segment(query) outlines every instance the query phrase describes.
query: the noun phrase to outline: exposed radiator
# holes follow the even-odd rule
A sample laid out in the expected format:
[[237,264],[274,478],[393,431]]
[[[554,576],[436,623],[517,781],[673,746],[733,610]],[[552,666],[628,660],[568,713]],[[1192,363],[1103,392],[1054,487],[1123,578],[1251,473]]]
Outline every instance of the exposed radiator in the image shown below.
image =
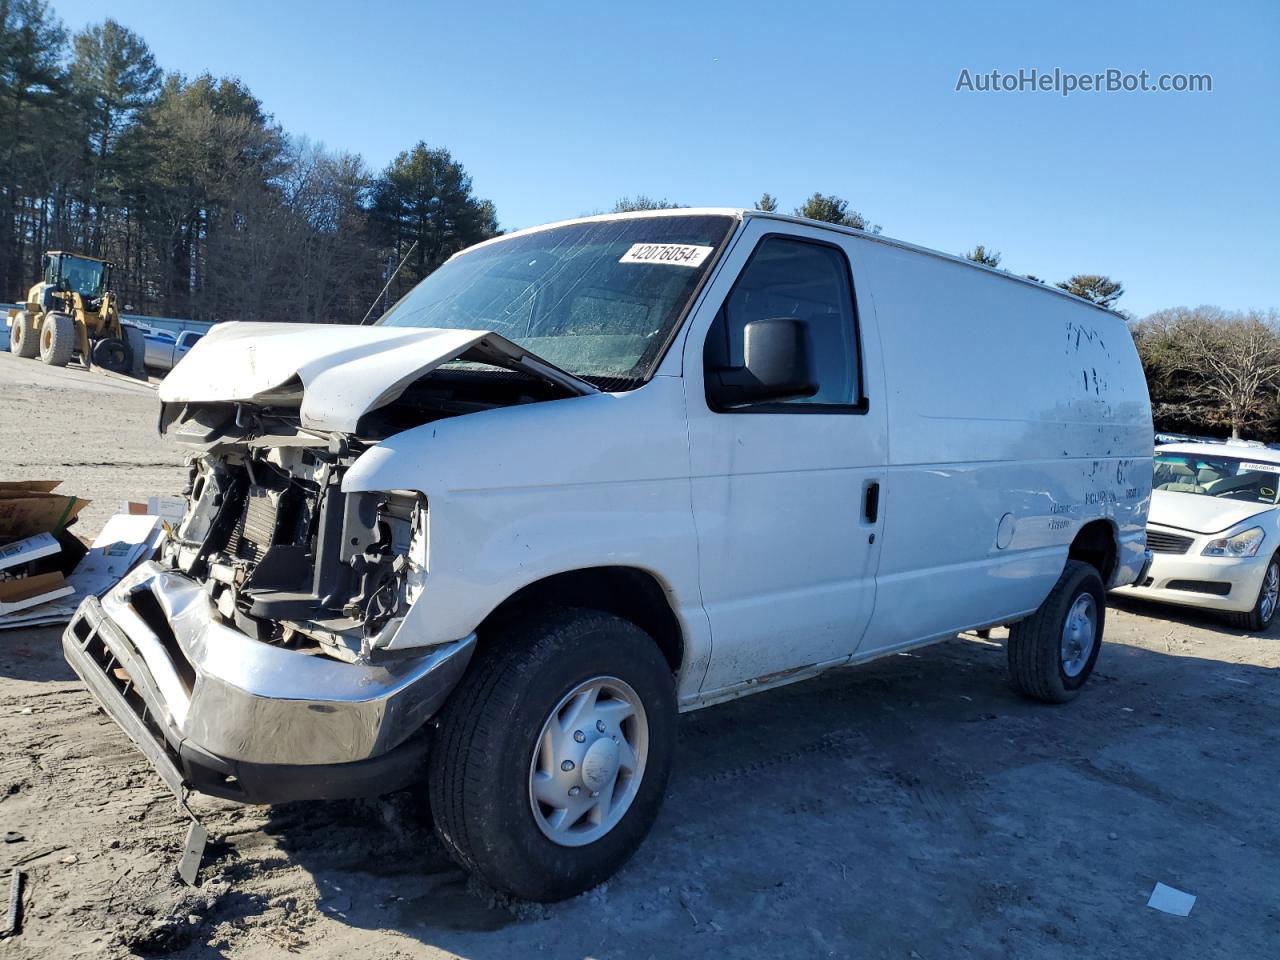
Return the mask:
[[243,507],[227,543],[227,551],[238,558],[255,563],[273,542],[277,524],[279,494],[274,494],[265,487],[249,486]]

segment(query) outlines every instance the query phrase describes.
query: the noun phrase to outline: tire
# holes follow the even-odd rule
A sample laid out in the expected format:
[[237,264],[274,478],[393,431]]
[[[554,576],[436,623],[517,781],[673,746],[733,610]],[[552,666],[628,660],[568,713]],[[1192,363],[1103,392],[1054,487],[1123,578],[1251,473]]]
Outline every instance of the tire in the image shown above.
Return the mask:
[[32,359],[39,355],[39,340],[35,330],[34,320],[26,310],[18,312],[10,327],[10,352],[21,358]]
[[128,346],[122,339],[108,337],[98,340],[91,347],[92,360],[94,364],[114,373],[128,373],[132,364],[132,357]]
[[[1105,594],[1102,580],[1096,568],[1080,561],[1068,560],[1060,578],[1037,611],[1011,627],[1007,649],[1009,674],[1012,685],[1027,697],[1047,703],[1063,703],[1075,698],[1091,674],[1100,651],[1105,623]],[[1091,626],[1086,649],[1083,629],[1080,625],[1083,618],[1087,618]]]
[[63,367],[69,362],[77,345],[75,320],[68,314],[51,312],[46,314],[40,328],[40,358],[43,362],[52,366]]
[[[429,801],[439,838],[454,860],[495,889],[527,900],[551,902],[574,896],[606,880],[632,856],[650,830],[665,794],[674,746],[677,711],[673,673],[652,639],[634,624],[614,616],[590,610],[562,609],[535,612],[492,630],[442,713],[428,772]],[[556,739],[551,723],[556,714],[565,722],[586,701],[573,693],[590,684],[603,684],[595,703],[619,717],[616,699],[630,690],[642,709],[619,724],[601,722],[604,733],[588,722]],[[616,822],[592,812],[561,826],[555,809],[534,798],[552,794],[574,810],[589,805],[609,773],[607,754],[618,758],[613,768]],[[615,749],[620,739],[632,747],[628,761]],[[565,749],[543,748],[544,733]],[[624,782],[626,763],[639,773]],[[578,751],[576,761],[558,759]]]
[[145,355],[145,337],[141,329],[131,326],[124,326],[125,341],[130,353],[130,365],[129,374],[134,377],[145,381],[147,377],[144,363]]
[[1280,598],[1273,594],[1270,598],[1271,602],[1267,603],[1269,586],[1275,589],[1280,589],[1280,551],[1271,558],[1269,563],[1253,607],[1250,611],[1243,613],[1230,613],[1228,618],[1232,625],[1239,629],[1255,633],[1265,631],[1275,618]]

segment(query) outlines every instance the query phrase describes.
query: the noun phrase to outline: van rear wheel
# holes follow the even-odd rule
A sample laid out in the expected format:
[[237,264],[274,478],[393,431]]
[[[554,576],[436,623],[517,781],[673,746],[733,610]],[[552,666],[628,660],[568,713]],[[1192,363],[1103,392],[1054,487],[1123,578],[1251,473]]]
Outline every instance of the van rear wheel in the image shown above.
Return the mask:
[[1009,675],[1014,687],[1030,698],[1051,703],[1064,703],[1074,698],[1090,676],[1100,651],[1105,621],[1105,596],[1102,579],[1095,567],[1079,561],[1068,560],[1058,582],[1037,611],[1011,627],[1007,648]]
[[573,609],[533,613],[492,630],[442,713],[428,772],[429,801],[439,837],[453,859],[497,890],[528,900],[550,902],[574,896],[606,880],[635,852],[653,824],[665,793],[674,746],[677,709],[673,673],[654,641],[634,624],[601,612]]

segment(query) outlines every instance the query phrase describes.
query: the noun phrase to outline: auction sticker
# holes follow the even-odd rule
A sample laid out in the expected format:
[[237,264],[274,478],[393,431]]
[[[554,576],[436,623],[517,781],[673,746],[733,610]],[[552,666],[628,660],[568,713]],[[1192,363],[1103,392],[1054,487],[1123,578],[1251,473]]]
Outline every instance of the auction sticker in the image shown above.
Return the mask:
[[709,246],[661,243],[638,243],[631,246],[629,250],[619,259],[618,263],[663,264],[694,268],[699,267],[712,252],[713,248]]

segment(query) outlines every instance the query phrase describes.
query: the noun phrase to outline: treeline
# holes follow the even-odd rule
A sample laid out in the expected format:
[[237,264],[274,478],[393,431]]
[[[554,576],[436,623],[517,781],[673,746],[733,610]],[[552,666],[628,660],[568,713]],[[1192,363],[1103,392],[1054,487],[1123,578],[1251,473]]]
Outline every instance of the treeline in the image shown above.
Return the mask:
[[474,196],[467,172],[446,150],[419,143],[375,175],[357,154],[329,151],[285,132],[239,79],[164,73],[142,37],[110,19],[70,37],[45,0],[0,0],[0,300],[19,299],[37,278],[45,249],[71,249],[116,262],[114,286],[131,312],[207,320],[359,321],[401,258],[413,251],[376,313],[456,251],[499,232],[494,205]]
[[1146,373],[1157,431],[1238,437],[1272,442],[1280,440],[1280,314],[1275,310],[1227,311],[1211,306],[1162,310],[1130,325]]

